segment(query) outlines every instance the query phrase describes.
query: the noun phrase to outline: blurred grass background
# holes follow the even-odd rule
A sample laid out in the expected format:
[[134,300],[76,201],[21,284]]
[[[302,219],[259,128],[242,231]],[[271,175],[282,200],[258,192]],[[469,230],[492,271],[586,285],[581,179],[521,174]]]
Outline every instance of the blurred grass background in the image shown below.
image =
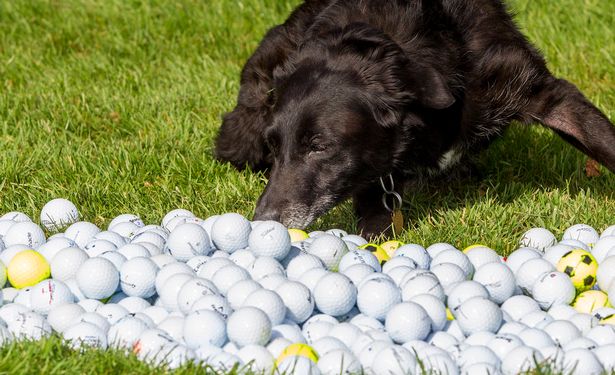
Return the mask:
[[[298,1],[258,0],[230,1],[163,0],[141,1],[131,0],[1,1],[0,6],[0,212],[19,210],[37,218],[41,207],[52,198],[65,197],[77,203],[84,218],[102,226],[119,213],[132,212],[140,215],[148,222],[159,222],[166,211],[179,207],[190,209],[202,217],[231,210],[251,216],[257,198],[266,182],[263,176],[215,162],[212,157],[213,142],[222,114],[234,108],[240,69],[269,26],[282,22]],[[515,126],[479,158],[483,179],[425,188],[406,193],[405,212],[408,229],[400,238],[426,245],[443,240],[461,247],[481,241],[505,253],[513,249],[522,232],[534,226],[543,226],[560,235],[567,226],[584,221],[600,230],[615,222],[615,176],[604,169],[601,177],[589,178],[584,175],[585,157],[544,128]],[[522,29],[545,54],[552,71],[578,85],[611,119],[615,119],[615,2],[596,0],[513,0],[510,4]],[[313,229],[336,227],[354,231],[357,223],[347,202],[313,225]]]

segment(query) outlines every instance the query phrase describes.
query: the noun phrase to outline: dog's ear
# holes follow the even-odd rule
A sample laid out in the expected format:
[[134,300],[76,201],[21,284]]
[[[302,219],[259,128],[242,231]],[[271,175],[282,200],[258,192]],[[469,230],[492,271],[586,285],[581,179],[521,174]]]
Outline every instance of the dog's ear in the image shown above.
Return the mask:
[[526,114],[532,120],[537,120],[557,133],[565,140],[615,173],[615,127],[604,114],[589,101],[574,85],[564,80],[551,77],[541,85],[537,92],[531,99]]
[[412,87],[415,91],[418,101],[425,107],[433,109],[444,109],[449,107],[456,101],[442,74],[433,67],[429,66],[417,66],[410,67],[409,77]]

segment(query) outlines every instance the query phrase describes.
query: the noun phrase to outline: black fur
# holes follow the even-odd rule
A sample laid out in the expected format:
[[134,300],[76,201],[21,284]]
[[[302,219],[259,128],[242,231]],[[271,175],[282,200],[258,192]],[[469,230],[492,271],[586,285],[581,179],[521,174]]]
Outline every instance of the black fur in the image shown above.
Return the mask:
[[270,30],[243,69],[237,107],[225,116],[216,143],[216,157],[239,168],[270,169],[270,180],[256,207],[255,219],[276,219],[289,226],[303,227],[345,198],[352,197],[364,234],[369,236],[385,230],[390,224],[389,215],[382,205],[378,177],[393,173],[398,192],[410,178],[444,172],[465,154],[486,146],[514,120],[528,123],[539,122],[555,131],[580,150],[615,172],[615,129],[607,118],[570,83],[552,76],[539,53],[518,30],[502,2],[496,0],[307,0],[294,11],[285,23]]

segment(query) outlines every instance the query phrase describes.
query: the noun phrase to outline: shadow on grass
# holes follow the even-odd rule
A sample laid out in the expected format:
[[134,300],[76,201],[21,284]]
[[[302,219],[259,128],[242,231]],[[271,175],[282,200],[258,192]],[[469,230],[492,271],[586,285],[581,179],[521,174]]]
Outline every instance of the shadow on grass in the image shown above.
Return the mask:
[[[549,130],[538,126],[524,126],[515,124],[500,138],[479,154],[471,156],[479,176],[443,176],[433,180],[412,186],[405,192],[403,212],[407,223],[415,223],[438,211],[459,209],[491,201],[501,205],[512,204],[521,197],[538,194],[548,195],[549,191],[556,190],[565,191],[566,195],[573,196],[589,192],[596,197],[615,198],[615,176],[605,168],[600,166],[602,175],[598,177],[587,177],[584,170],[587,157],[565,142]],[[356,231],[357,227],[350,202],[346,202],[335,209],[314,224],[311,228],[338,227],[351,231]],[[541,197],[536,197],[536,205],[540,204]]]

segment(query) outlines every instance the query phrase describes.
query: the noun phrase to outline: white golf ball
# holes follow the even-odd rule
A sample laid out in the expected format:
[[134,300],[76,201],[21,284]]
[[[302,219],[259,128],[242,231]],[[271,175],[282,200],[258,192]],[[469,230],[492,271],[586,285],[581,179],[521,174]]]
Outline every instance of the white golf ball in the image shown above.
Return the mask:
[[185,262],[194,256],[203,255],[208,255],[211,251],[209,237],[206,231],[199,225],[191,223],[185,223],[177,226],[170,234],[166,242],[166,252],[180,261]]
[[35,340],[39,340],[45,337],[49,337],[52,332],[52,328],[43,315],[29,311],[19,314],[14,320],[7,322],[9,331],[16,339]]
[[89,259],[89,257],[86,252],[76,247],[70,247],[61,250],[55,255],[50,264],[52,278],[64,281],[75,277],[79,269],[85,261]]
[[250,279],[250,274],[244,269],[238,266],[234,265],[228,265],[219,269],[212,277],[212,281],[222,295],[226,295],[229,289],[235,284],[240,281]]
[[241,215],[236,213],[226,213],[217,218],[212,226],[211,233],[212,240],[214,244],[218,249],[228,253],[232,253],[237,250],[245,248],[248,246],[248,240],[252,229],[249,221]]
[[316,268],[324,269],[324,265],[322,261],[317,257],[309,254],[302,253],[289,261],[286,267],[286,272],[289,280],[293,280],[295,281],[299,280],[304,273],[311,269]]
[[525,232],[522,236],[519,242],[519,246],[524,247],[528,247],[540,250],[540,251],[544,252],[546,248],[553,246],[558,242],[556,238],[548,229],[537,227],[539,228],[533,228]]
[[404,302],[396,305],[391,308],[386,316],[385,323],[386,330],[391,338],[397,343],[402,344],[412,340],[424,340],[431,331],[432,322],[424,308],[418,304],[411,302]]
[[255,307],[261,309],[268,317],[272,325],[277,325],[282,323],[286,315],[286,307],[281,297],[273,291],[265,289],[260,289],[255,291],[249,296],[245,300],[242,307]]
[[[357,264],[363,264],[367,265],[373,269],[377,272],[381,272],[382,268],[376,256],[368,250],[357,249],[347,252],[341,259],[339,265],[339,272],[343,273],[350,267]],[[412,263],[414,262],[408,258],[403,258]]]
[[317,363],[318,368],[321,374],[326,375],[349,374],[361,373],[362,369],[360,362],[353,353],[352,353],[347,349],[334,349],[323,355],[321,355]]
[[467,336],[482,331],[487,331],[495,333],[499,329],[502,324],[503,317],[502,312],[498,306],[493,302],[487,299],[476,297],[463,302],[453,313],[462,331]]
[[348,313],[356,303],[357,294],[357,290],[348,277],[337,273],[330,273],[320,278],[314,290],[314,296],[316,307],[323,313],[335,316],[339,316]]
[[157,265],[148,258],[142,257],[135,257],[123,263],[120,270],[120,285],[122,290],[126,295],[147,298],[151,297],[156,293],[155,284],[155,280],[158,269]]
[[542,253],[535,249],[527,247],[522,247],[512,252],[506,259],[506,264],[510,270],[514,273],[516,273],[521,265],[531,259],[540,258],[542,257]]
[[231,308],[235,310],[242,306],[246,298],[254,292],[262,288],[259,283],[253,280],[249,279],[240,281],[231,287],[227,293],[227,299],[229,304]]
[[215,285],[209,280],[196,277],[198,278],[193,278],[186,282],[181,286],[177,295],[177,302],[179,310],[183,313],[187,314],[192,311],[192,307],[196,301],[205,296],[212,295],[218,295],[219,293]]
[[446,307],[442,301],[436,297],[430,294],[420,294],[420,295],[413,296],[409,302],[412,302],[418,304],[424,308],[431,320],[433,332],[440,331],[444,329],[447,323],[447,316]]
[[575,240],[583,242],[591,248],[599,240],[600,236],[595,229],[590,226],[586,224],[576,224],[568,228],[567,228],[562,237],[562,240]]
[[330,234],[323,234],[315,239],[308,248],[307,252],[321,259],[328,270],[333,271],[337,271],[340,262],[342,258],[348,251],[346,244],[340,238]]
[[30,305],[35,312],[42,314],[46,316],[52,308],[59,305],[72,303],[75,301],[72,293],[68,286],[61,281],[48,279],[40,282],[31,288],[30,295]]
[[519,346],[508,353],[502,361],[501,368],[504,375],[514,375],[527,372],[535,369],[544,359],[541,353],[535,349],[527,346]]
[[248,239],[248,243],[250,250],[254,252],[257,256],[270,256],[278,260],[284,259],[287,255],[291,246],[290,236],[288,230],[280,223],[273,221],[263,221],[255,228],[251,232]]
[[276,288],[275,291],[283,301],[286,307],[286,318],[291,320],[296,323],[301,324],[310,317],[314,309],[315,303],[310,291],[306,286],[298,282],[290,281],[286,281]]
[[245,345],[236,354],[252,373],[271,373],[274,367],[275,360],[269,351],[264,346],[258,345]]
[[176,345],[175,340],[165,332],[159,329],[154,328],[152,329],[148,329],[142,332],[138,339],[133,346],[133,352],[142,360],[152,360],[162,352],[170,345]]
[[194,278],[192,275],[183,273],[172,275],[172,276],[168,278],[166,282],[158,292],[162,302],[165,307],[172,310],[178,310],[179,308],[177,296],[183,285],[190,280]]
[[69,304],[64,304],[52,307],[47,316],[47,321],[50,325],[53,330],[60,333],[66,329],[73,325],[77,318],[86,311],[80,305],[73,303]]
[[81,249],[91,240],[93,236],[100,232],[100,228],[98,228],[95,224],[88,222],[84,221],[80,221],[70,225],[66,230],[64,234],[66,238],[73,240]]
[[541,276],[547,273],[555,271],[555,267],[547,261],[541,258],[534,258],[536,259],[531,259],[525,262],[520,266],[515,274],[517,284],[525,294],[530,295],[533,287],[533,286]]
[[121,319],[115,324],[110,327],[107,336],[109,346],[128,349],[131,350],[141,334],[148,328],[146,323],[139,319],[129,315]]
[[474,275],[473,280],[485,286],[489,294],[492,301],[499,305],[509,298],[514,294],[516,284],[514,275],[510,268],[506,265],[501,263],[487,263],[477,270]]
[[105,318],[110,325],[117,323],[121,319],[131,313],[126,308],[118,304],[112,303],[108,303],[96,309],[96,313]]
[[109,297],[114,294],[118,287],[120,278],[119,272],[109,260],[97,257],[88,259],[82,263],[77,272],[76,277],[77,284],[82,293],[88,298],[97,299],[104,299]]
[[551,272],[542,275],[536,282],[532,288],[532,296],[538,303],[542,309],[547,310],[553,306],[559,304],[569,304],[573,301],[576,294],[575,288],[570,278],[566,274],[559,272]]
[[411,259],[416,263],[418,268],[425,269],[429,269],[431,258],[425,249],[421,246],[417,244],[405,244],[396,249],[394,253],[394,257],[398,257],[400,256],[407,257]]
[[183,337],[188,347],[195,349],[204,344],[209,344],[221,347],[227,342],[227,328],[224,320],[218,313],[208,310],[199,310],[187,315],[183,323]]
[[241,347],[248,345],[264,345],[268,343],[271,336],[272,325],[266,313],[256,307],[244,306],[233,313],[229,316],[227,327],[229,340]]
[[449,249],[441,252],[434,258],[432,259],[430,267],[433,271],[434,266],[442,264],[450,263],[455,265],[461,268],[466,278],[468,278],[472,276],[474,272],[474,268],[470,260],[463,252],[458,250]]
[[540,306],[535,300],[530,297],[522,295],[513,296],[504,302],[501,306],[502,311],[507,313],[513,320],[517,321],[526,315],[533,312],[540,311]]
[[357,306],[362,313],[368,316],[376,319],[380,321],[384,321],[389,310],[394,306],[401,302],[401,291],[394,283],[384,279],[373,279],[361,284],[357,296]]
[[490,263],[501,263],[500,257],[496,251],[490,248],[482,246],[478,246],[470,249],[465,252],[466,255],[476,270],[481,267],[485,264]]
[[129,260],[138,257],[142,257],[149,258],[152,254],[148,251],[146,247],[140,244],[134,243],[129,243],[120,247],[116,251],[121,254]]
[[46,242],[46,238],[42,229],[35,223],[28,221],[16,223],[9,228],[6,234],[2,239],[6,248],[15,245],[25,245],[32,249],[35,249]]

